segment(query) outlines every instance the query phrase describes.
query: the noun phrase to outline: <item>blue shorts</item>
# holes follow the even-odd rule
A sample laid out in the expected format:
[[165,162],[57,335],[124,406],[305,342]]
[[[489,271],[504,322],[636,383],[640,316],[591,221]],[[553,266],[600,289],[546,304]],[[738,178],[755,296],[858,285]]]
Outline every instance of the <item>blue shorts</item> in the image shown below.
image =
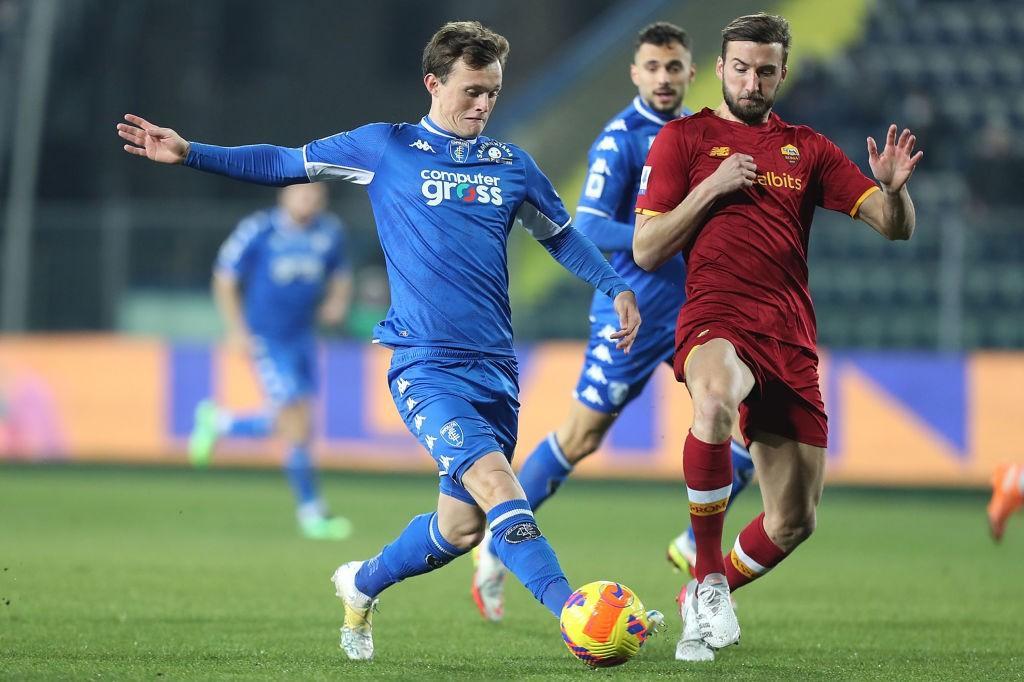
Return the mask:
[[295,340],[284,341],[255,335],[252,340],[252,360],[261,385],[273,411],[293,402],[310,397],[317,391],[316,376],[317,370],[315,337],[305,336]]
[[631,401],[640,394],[658,365],[664,362],[671,366],[675,345],[675,320],[668,325],[650,326],[644,322],[628,355],[616,348],[616,342],[609,336],[619,329],[617,317],[613,314],[609,316],[590,316],[591,330],[589,342],[579,380],[573,395],[582,404],[591,409],[607,414],[616,415]]
[[461,483],[461,477],[475,461],[492,452],[502,452],[510,462],[516,446],[519,408],[518,365],[516,359],[487,356],[476,352],[431,348],[398,348],[393,354],[388,374],[388,381],[394,401],[408,429],[427,450],[438,466],[440,492],[470,504],[477,504]]

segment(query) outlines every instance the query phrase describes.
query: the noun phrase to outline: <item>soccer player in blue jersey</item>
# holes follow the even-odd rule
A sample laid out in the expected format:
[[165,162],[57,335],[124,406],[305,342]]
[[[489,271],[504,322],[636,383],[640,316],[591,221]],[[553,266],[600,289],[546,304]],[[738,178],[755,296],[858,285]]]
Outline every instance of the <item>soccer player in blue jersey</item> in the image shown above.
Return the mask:
[[330,514],[319,493],[310,453],[313,417],[311,398],[315,392],[317,371],[315,333],[316,321],[335,326],[343,320],[351,292],[351,278],[345,254],[342,226],[337,217],[324,212],[327,192],[322,184],[299,184],[280,190],[278,207],[246,216],[222,246],[214,269],[213,294],[224,321],[229,346],[250,356],[269,404],[265,412],[235,415],[206,399],[199,404],[188,453],[195,466],[207,466],[219,437],[264,439],[276,433],[288,445],[284,468],[296,500],[300,531],[309,538],[341,540],[352,533],[349,520]]
[[[642,170],[651,142],[665,123],[689,112],[682,103],[695,75],[689,37],[684,30],[665,21],[649,25],[638,32],[630,76],[639,93],[629,105],[610,120],[588,151],[589,171],[577,209],[576,225],[601,249],[610,253],[610,262],[636,293],[645,319],[645,330],[628,355],[615,347],[610,335],[617,330],[616,314],[606,297],[595,295],[590,312],[591,336],[567,420],[538,445],[521,468],[518,476],[534,511],[556,491],[578,462],[596,450],[624,407],[642,392],[655,369],[664,362],[671,366],[675,343],[676,316],[684,300],[685,267],[681,253],[650,274],[634,264],[632,250],[634,209]],[[471,592],[483,618],[494,621],[503,618],[504,568],[492,548],[487,535],[474,555],[477,563]],[[695,564],[696,551],[691,530],[687,530],[669,544],[668,557],[682,571]],[[734,473],[733,498],[750,481],[754,466],[744,446],[733,442]]]
[[[381,591],[398,581],[439,568],[475,547],[488,527],[498,557],[557,618],[571,591],[553,550],[536,525],[530,505],[509,463],[516,444],[518,412],[518,370],[513,347],[508,291],[507,238],[517,220],[565,267],[611,298],[619,320],[609,340],[624,352],[632,347],[640,321],[635,296],[591,242],[576,230],[552,185],[522,148],[481,136],[500,91],[508,41],[476,22],[452,22],[439,29],[423,52],[423,82],[432,99],[429,114],[415,124],[372,124],[293,148],[260,145],[226,148],[186,141],[176,133],[129,114],[118,129],[128,152],[160,162],[179,164],[253,182],[284,185],[319,180],[346,180],[366,187],[375,216],[392,290],[392,307],[377,328],[374,341],[394,348],[388,380],[395,403],[407,426],[436,461],[441,482],[436,511],[415,517],[400,535],[372,559],[342,564],[332,578],[346,609],[340,644],[351,659],[373,658],[371,615]],[[651,625],[663,619],[654,611]]]

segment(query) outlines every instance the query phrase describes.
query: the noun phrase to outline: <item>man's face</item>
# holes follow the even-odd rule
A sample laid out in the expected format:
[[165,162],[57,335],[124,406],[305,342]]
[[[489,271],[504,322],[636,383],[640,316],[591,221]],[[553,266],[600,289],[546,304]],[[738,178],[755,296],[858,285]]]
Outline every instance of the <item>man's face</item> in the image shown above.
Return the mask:
[[687,91],[695,76],[695,69],[690,51],[677,42],[673,41],[667,45],[661,46],[645,43],[638,48],[630,68],[631,79],[638,89],[640,97],[654,110],[666,114],[677,114],[680,110]]
[[784,52],[781,43],[766,44],[747,41],[731,41],[726,44],[725,58],[719,57],[716,68],[717,75],[721,79],[724,99],[731,113],[746,124],[761,123],[774,104],[778,89],[786,76],[787,70],[783,63]]
[[474,138],[482,133],[492,111],[502,84],[502,66],[496,61],[479,70],[470,69],[462,58],[455,63],[444,83],[433,74],[427,74],[423,80],[432,98],[431,116],[437,118],[438,123],[461,137]]
[[279,204],[284,210],[292,221],[301,225],[305,225],[326,208],[326,189],[322,184],[316,183],[290,185],[282,189],[279,195]]

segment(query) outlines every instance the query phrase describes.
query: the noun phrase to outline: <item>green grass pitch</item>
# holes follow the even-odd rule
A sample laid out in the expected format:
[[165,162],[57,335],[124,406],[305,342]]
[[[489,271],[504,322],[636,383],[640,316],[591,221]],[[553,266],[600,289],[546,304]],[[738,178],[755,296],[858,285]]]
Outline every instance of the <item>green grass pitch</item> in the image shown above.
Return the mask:
[[[649,606],[665,611],[670,628],[621,669],[590,673],[563,647],[555,620],[512,579],[504,624],[482,623],[469,597],[470,558],[462,558],[444,570],[402,583],[384,593],[375,623],[376,661],[348,662],[336,644],[342,613],[328,576],[344,560],[369,557],[400,531],[410,516],[434,507],[436,478],[333,473],[324,477],[325,494],[356,524],[357,534],[344,544],[303,541],[295,530],[287,487],[277,472],[0,465],[0,678],[109,679],[319,679],[336,678],[446,679],[578,678],[584,675],[732,679],[1006,679],[1024,676],[1024,515],[1012,520],[1003,546],[993,546],[985,530],[983,493],[826,490],[816,535],[774,573],[737,593],[743,640],[708,666],[684,665],[672,660],[679,627],[673,600],[682,578],[670,572],[662,554],[667,541],[682,528],[685,506],[679,484],[571,481],[538,515],[541,527],[552,541],[572,584],[614,578],[634,588]],[[760,503],[754,488],[730,510],[727,539],[752,517]]]

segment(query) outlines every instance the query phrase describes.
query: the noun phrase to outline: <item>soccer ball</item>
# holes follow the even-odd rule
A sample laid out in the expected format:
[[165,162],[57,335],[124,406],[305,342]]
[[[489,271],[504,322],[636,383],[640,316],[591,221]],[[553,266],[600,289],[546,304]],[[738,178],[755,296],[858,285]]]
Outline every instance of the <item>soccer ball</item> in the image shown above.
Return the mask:
[[564,642],[572,654],[588,665],[594,667],[609,667],[624,664],[635,655],[654,629],[643,604],[633,591],[619,583],[607,581],[597,581],[582,586],[569,597],[561,611],[560,622]]

